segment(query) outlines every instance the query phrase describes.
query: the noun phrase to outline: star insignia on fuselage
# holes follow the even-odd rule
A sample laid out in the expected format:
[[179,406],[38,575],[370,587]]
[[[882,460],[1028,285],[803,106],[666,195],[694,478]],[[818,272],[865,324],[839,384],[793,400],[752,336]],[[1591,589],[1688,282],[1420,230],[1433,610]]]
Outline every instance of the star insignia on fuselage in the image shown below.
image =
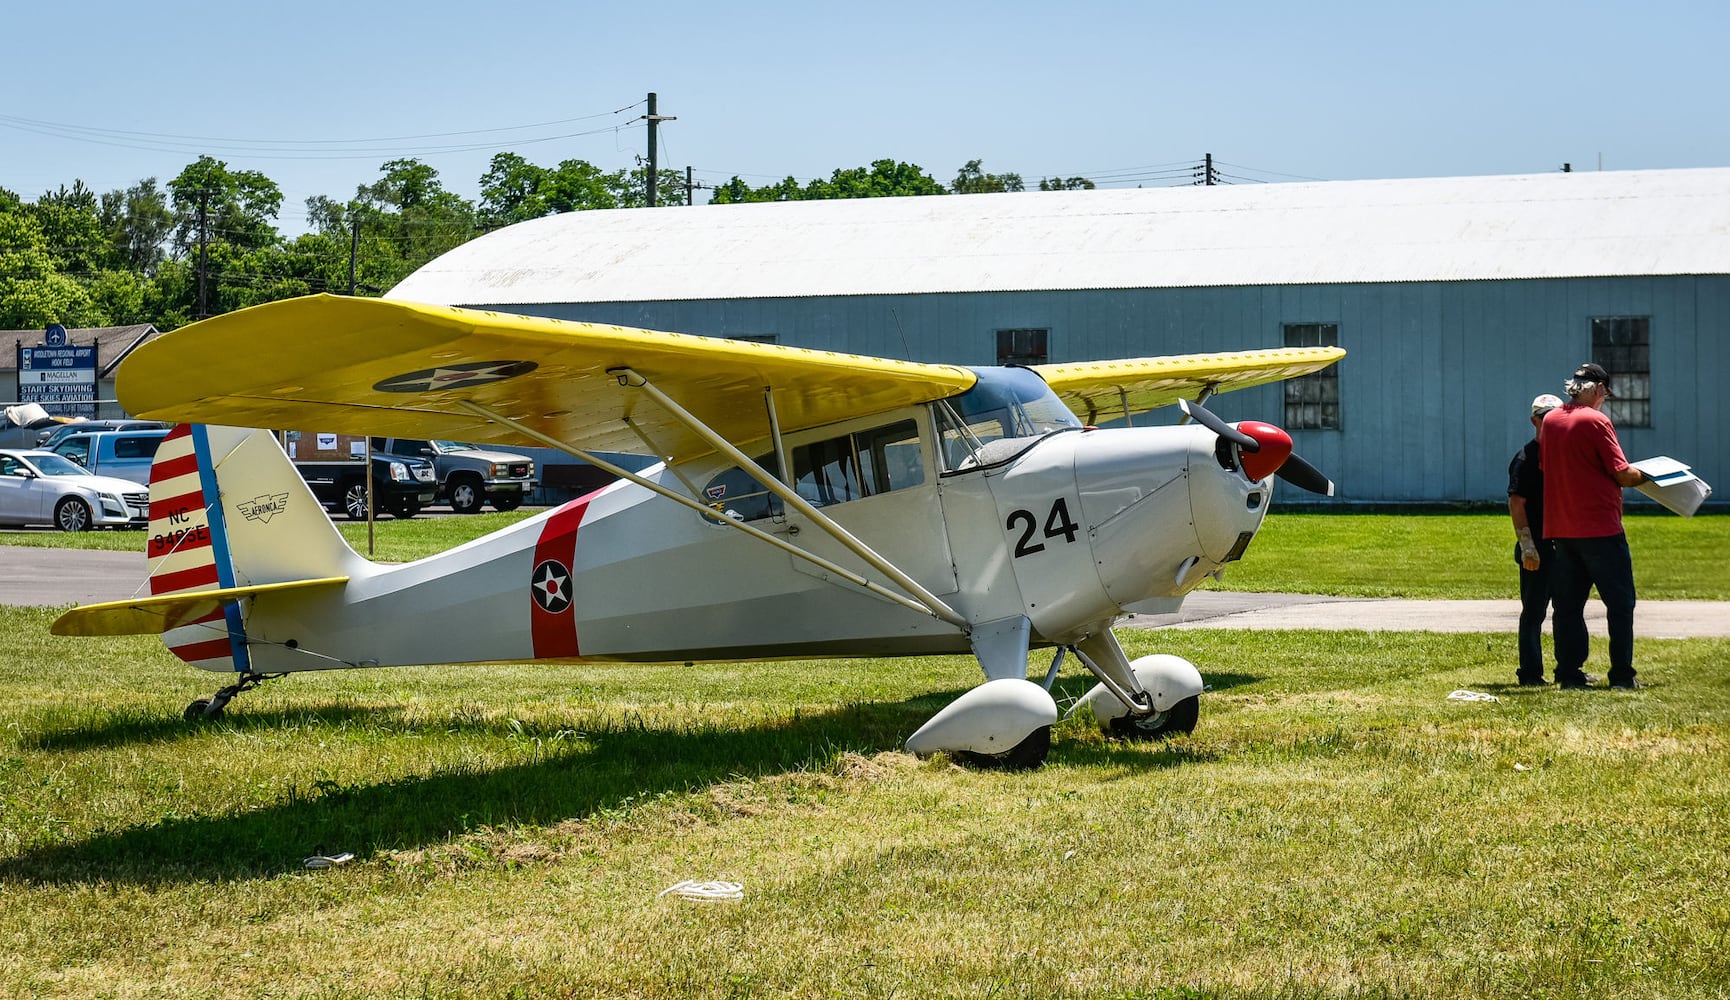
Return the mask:
[[420,370],[402,374],[374,383],[374,390],[383,392],[414,393],[460,389],[496,382],[526,374],[539,366],[535,362],[503,360],[465,363]]
[[572,602],[570,571],[557,560],[544,560],[536,566],[532,575],[531,592],[534,602],[541,610],[554,614],[562,613],[570,607]]

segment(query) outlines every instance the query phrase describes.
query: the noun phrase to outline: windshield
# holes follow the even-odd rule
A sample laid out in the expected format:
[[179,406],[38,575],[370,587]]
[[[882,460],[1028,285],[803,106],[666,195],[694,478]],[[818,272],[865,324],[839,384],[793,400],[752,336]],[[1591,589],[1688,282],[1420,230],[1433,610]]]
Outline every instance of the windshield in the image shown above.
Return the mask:
[[45,476],[55,476],[68,475],[75,476],[92,474],[85,468],[57,454],[46,453],[30,456],[30,460],[36,467],[39,473]]
[[1022,368],[973,368],[980,380],[965,393],[937,404],[938,422],[942,432],[944,461],[949,472],[1006,462],[1049,433],[1080,428],[1081,422],[1034,371]]
[[437,451],[441,453],[448,453],[472,450],[476,450],[472,444],[460,442],[441,440],[434,440],[432,443]]

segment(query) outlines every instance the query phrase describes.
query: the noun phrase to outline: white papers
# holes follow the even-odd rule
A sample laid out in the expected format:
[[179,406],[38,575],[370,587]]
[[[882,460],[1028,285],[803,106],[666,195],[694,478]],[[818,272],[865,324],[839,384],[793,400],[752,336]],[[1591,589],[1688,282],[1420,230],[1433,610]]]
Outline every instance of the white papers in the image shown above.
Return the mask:
[[1673,512],[1685,517],[1691,517],[1711,494],[1711,487],[1692,473],[1689,467],[1665,455],[1630,463],[1633,467],[1645,473],[1650,479],[1637,485],[1636,489]]

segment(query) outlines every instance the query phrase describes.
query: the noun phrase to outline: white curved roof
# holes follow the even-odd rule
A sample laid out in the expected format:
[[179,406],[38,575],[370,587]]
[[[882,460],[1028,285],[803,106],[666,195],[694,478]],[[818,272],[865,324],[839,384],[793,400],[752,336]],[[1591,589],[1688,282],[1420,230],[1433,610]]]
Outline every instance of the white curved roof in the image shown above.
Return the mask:
[[1730,273],[1730,168],[1665,170],[869,199],[575,212],[521,223],[478,238],[427,264],[391,291],[390,298],[461,306],[1038,290],[1459,280]]

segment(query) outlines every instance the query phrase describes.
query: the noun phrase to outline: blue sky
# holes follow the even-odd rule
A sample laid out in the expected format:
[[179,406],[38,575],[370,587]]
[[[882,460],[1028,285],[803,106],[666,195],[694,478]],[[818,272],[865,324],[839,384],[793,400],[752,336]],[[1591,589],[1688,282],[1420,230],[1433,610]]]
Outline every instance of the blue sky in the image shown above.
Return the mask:
[[1641,169],[1730,165],[1724,106],[1730,94],[1730,5],[1716,2],[1290,3],[900,3],[500,3],[492,13],[473,3],[134,4],[103,1],[84,4],[13,3],[4,18],[11,56],[0,65],[0,184],[28,198],[78,177],[100,192],[155,176],[166,182],[202,152],[272,177],[286,194],[281,228],[299,232],[308,195],[348,196],[389,158],[414,155],[437,168],[446,187],[473,199],[491,154],[510,149],[543,166],[578,157],[609,170],[632,166],[645,151],[641,101],[650,90],[673,121],[661,127],[661,162],[715,184],[736,174],[757,185],[791,175],[803,180],[886,157],[915,163],[946,184],[968,159],[1025,177],[1084,175],[1119,186],[1172,184],[1171,173],[1211,152],[1228,179],[1251,182],[1546,172],[1557,169]]

